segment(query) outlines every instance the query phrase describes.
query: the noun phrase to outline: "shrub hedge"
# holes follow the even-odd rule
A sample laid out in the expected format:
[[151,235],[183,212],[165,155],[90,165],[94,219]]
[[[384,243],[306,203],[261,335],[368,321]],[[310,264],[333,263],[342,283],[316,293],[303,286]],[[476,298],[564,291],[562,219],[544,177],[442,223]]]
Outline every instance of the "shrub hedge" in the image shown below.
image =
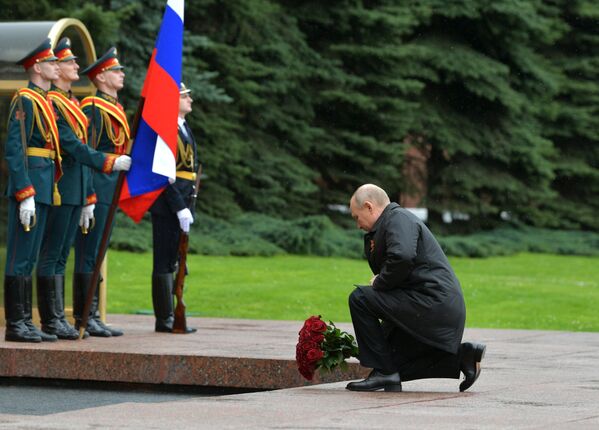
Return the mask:
[[[290,220],[284,220],[257,213],[246,213],[227,221],[200,214],[193,225],[190,240],[190,252],[207,255],[268,256],[287,253],[292,254],[362,258],[362,232],[354,228],[350,230],[342,229],[333,223],[325,216],[311,216]],[[437,236],[441,245],[447,255],[465,257],[485,257],[526,252],[578,255],[599,255],[599,234],[591,232],[554,230],[513,226],[475,234],[459,236]],[[111,242],[111,248],[136,252],[150,252],[152,247],[151,224],[147,216],[137,225],[122,214],[118,214]]]

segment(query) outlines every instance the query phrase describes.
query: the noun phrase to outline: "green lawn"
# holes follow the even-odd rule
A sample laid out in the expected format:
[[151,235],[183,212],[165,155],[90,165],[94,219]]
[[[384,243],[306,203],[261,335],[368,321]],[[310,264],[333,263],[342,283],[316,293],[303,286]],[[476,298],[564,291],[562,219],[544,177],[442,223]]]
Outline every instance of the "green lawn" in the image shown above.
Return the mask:
[[[189,315],[241,318],[302,320],[315,313],[334,321],[349,321],[347,298],[353,288],[352,283],[365,283],[371,276],[366,262],[357,260],[293,256],[261,257],[219,257],[194,255],[189,258],[190,274],[188,278],[185,299]],[[521,254],[513,256],[482,259],[452,258],[451,261],[464,289],[468,311],[467,327],[547,329],[582,331],[599,331],[599,257],[581,257],[538,254]],[[151,312],[150,278],[152,255],[110,251],[109,262],[108,312],[115,313]],[[70,293],[67,293],[67,305],[70,305]],[[4,258],[2,249],[0,256],[2,263]]]

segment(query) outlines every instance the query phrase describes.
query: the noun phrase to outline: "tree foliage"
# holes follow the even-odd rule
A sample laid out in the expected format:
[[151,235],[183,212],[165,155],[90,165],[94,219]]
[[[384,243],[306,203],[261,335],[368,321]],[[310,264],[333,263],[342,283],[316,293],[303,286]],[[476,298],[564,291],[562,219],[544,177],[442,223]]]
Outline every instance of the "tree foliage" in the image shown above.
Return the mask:
[[560,223],[553,226],[599,230],[599,154],[599,5],[592,1],[570,1],[554,0],[554,7],[559,8],[561,21],[568,28],[552,48],[546,51],[546,55],[561,72],[561,81],[553,106],[552,115],[548,115],[544,134],[553,142],[556,148],[555,156],[551,158],[555,171],[555,176],[551,188],[556,191],[558,197],[545,203],[545,210],[559,216]]
[[[407,2],[392,0],[187,0],[185,6],[184,79],[195,101],[190,121],[201,144],[201,157],[206,175],[200,200],[201,212],[232,220],[247,211],[289,219],[325,214],[335,218],[330,205],[345,204],[356,185],[371,181],[385,187],[394,199],[411,186],[402,169],[407,149],[414,145],[427,154],[428,190],[424,205],[430,209],[431,223],[440,228],[443,210],[468,214],[470,231],[500,225],[500,212],[521,223],[542,227],[580,229],[598,229],[599,189],[599,6],[591,0],[423,0]],[[2,20],[40,20],[71,16],[81,19],[91,31],[99,54],[116,44],[128,76],[122,98],[127,110],[133,114],[166,1],[106,0],[94,3],[81,0],[0,2]]]

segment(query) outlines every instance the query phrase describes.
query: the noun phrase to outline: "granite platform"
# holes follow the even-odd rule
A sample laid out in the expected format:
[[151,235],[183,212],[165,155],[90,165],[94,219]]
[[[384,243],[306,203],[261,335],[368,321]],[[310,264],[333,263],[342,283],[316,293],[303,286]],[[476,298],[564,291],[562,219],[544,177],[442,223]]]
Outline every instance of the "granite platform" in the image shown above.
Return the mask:
[[[34,405],[29,412],[0,406],[0,429],[201,429],[338,429],[420,429],[450,430],[457,429],[571,429],[582,430],[599,429],[599,333],[579,333],[546,331],[466,329],[465,339],[487,343],[487,351],[479,380],[465,393],[458,392],[459,381],[436,379],[405,382],[401,393],[358,393],[345,390],[345,381],[277,390],[212,397],[191,394],[170,400],[157,396],[152,400],[147,398],[124,397],[115,392],[112,400],[77,402],[68,397],[51,412],[39,412],[40,407]],[[236,350],[253,351],[264,348],[263,354],[290,358],[299,322],[263,322],[192,319],[195,326],[212,327],[213,334],[199,332],[197,340],[202,339],[204,348],[225,356],[224,349],[213,344],[212,336],[224,345],[230,344],[233,337],[237,337],[240,343]],[[130,330],[119,344],[135,343],[135,334],[150,336],[144,320],[134,317],[114,317],[114,322]],[[94,340],[87,348],[95,351],[101,344]],[[10,394],[18,392],[18,388],[0,386]],[[243,336],[226,333],[229,327]],[[41,387],[27,392],[24,401]],[[26,351],[32,356],[33,348],[27,347]],[[198,351],[203,349],[200,344],[193,347]],[[262,341],[273,336],[273,342]],[[43,392],[37,399],[43,403]],[[196,343],[189,337],[184,342]],[[118,368],[121,364],[117,362],[111,367]]]
[[[302,322],[241,320],[206,318],[187,318],[187,325],[199,329],[196,333],[185,335],[153,332],[154,316],[132,315],[109,315],[108,323],[123,329],[126,333],[123,337],[104,338],[90,337],[84,340],[31,343],[21,343],[0,341],[0,377],[17,378],[35,378],[137,384],[174,385],[253,390],[270,390],[359,378],[366,373],[354,358],[350,360],[348,370],[315,377],[311,382],[304,380],[298,372],[295,360],[295,347]],[[351,330],[351,324],[339,324],[340,329]],[[3,326],[0,330],[0,339],[5,339]]]

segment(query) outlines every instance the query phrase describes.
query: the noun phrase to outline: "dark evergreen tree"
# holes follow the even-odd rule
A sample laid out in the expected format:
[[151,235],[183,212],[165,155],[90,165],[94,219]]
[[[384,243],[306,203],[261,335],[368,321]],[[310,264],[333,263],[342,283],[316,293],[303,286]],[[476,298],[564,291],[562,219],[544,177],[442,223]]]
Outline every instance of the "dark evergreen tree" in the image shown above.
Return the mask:
[[242,209],[290,217],[319,211],[311,203],[318,190],[314,180],[317,175],[305,159],[322,138],[323,132],[313,125],[313,110],[305,83],[310,77],[318,72],[318,57],[307,47],[294,19],[277,5],[267,0],[243,1],[197,0],[188,10],[186,26],[194,33],[204,35],[208,41],[193,52],[199,70],[218,70],[219,74],[215,81],[233,99],[231,104],[203,103],[196,127],[203,131],[202,153],[209,179],[205,182],[204,201],[211,202],[205,209],[221,216],[234,215]]
[[487,226],[499,221],[498,214],[505,210],[528,222],[542,223],[546,216],[539,208],[551,195],[549,184],[553,177],[551,158],[553,151],[552,143],[541,135],[540,116],[558,85],[549,62],[535,52],[556,38],[555,22],[541,13],[541,1],[452,1],[433,0],[417,2],[339,0],[332,2],[285,2],[297,17],[312,47],[325,57],[338,63],[347,85],[324,90],[316,103],[331,140],[327,172],[338,172],[345,193],[359,182],[375,181],[394,193],[407,185],[401,182],[401,156],[409,143],[418,145],[426,152],[430,151],[427,206],[437,215],[446,209],[471,215],[470,226]]
[[560,17],[567,24],[567,30],[547,54],[563,74],[552,115],[547,117],[545,135],[552,139],[558,149],[554,158],[556,177],[553,183],[553,189],[559,193],[558,197],[550,201],[546,206],[547,211],[555,214],[560,218],[551,226],[566,228],[599,230],[599,139],[599,4],[594,1],[577,0],[573,1],[557,0],[551,1],[546,2],[560,8],[561,13]]
[[321,72],[310,80],[311,98],[315,114],[314,123],[326,133],[305,160],[319,171],[320,200],[322,205],[334,203],[346,204],[352,191],[363,182],[375,182],[390,190],[397,190],[402,180],[401,168],[403,151],[402,142],[414,125],[418,105],[412,97],[421,86],[409,73],[402,72],[399,66],[404,52],[400,42],[409,25],[398,7],[387,7],[381,2],[334,1],[328,2],[305,1],[282,1],[288,9],[297,18],[311,48],[323,58]]
[[[194,107],[190,120],[199,140],[205,174],[201,201],[203,211],[230,218],[244,210],[291,218],[325,212],[329,204],[346,203],[351,191],[362,182],[376,182],[396,196],[410,186],[403,173],[404,152],[411,146],[419,147],[428,157],[428,196],[424,203],[431,211],[433,224],[445,210],[470,214],[469,228],[489,227],[498,223],[500,212],[512,213],[512,219],[543,226],[596,229],[599,185],[598,108],[598,6],[590,0],[454,0],[423,0],[407,2],[395,0],[187,0],[185,7],[184,81],[193,89]],[[79,0],[0,2],[2,20],[44,20],[70,16],[81,19],[92,33],[99,55],[112,45],[119,47],[127,76],[122,100],[131,115],[135,109],[166,1],[109,0],[95,3]]]

